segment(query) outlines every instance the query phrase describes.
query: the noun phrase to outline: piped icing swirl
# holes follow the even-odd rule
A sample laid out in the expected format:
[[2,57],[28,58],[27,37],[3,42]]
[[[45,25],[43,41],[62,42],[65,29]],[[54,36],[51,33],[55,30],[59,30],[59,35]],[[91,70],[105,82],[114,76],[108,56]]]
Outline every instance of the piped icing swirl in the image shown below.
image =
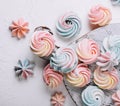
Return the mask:
[[68,73],[67,72],[66,79],[71,85],[72,85],[76,87],[83,87],[90,82],[91,72],[91,71],[88,67],[88,66],[82,63],[78,64],[77,66],[72,72]]
[[45,82],[49,87],[54,88],[58,87],[62,82],[63,80],[63,76],[59,73],[58,72],[54,71],[55,70],[51,68],[49,63],[44,69],[43,72],[43,77]]
[[53,69],[62,73],[66,73],[70,72],[74,70],[78,63],[78,58],[75,52],[72,48],[66,47],[68,48],[61,48],[55,51],[52,55],[50,59],[50,64]]
[[116,106],[120,106],[120,90],[117,91],[112,95],[112,99],[115,105]]
[[120,0],[111,0],[113,5],[120,5]]
[[104,71],[108,70],[109,71],[113,69],[114,67],[114,66],[118,65],[118,61],[116,61],[111,57],[110,53],[106,52],[107,53],[101,53],[101,54],[97,59],[96,65],[97,64],[99,67],[100,65],[101,70]]
[[96,86],[89,86],[84,90],[83,90],[82,94],[81,98],[82,96],[82,101],[84,105],[82,106],[102,106],[102,105],[104,101],[105,96],[103,91]]
[[101,71],[100,67],[97,67],[97,69],[95,69],[94,74],[94,83],[102,89],[110,90],[115,88],[117,85],[119,81],[118,73],[116,69],[114,68],[113,70],[109,71]]
[[120,61],[120,36],[119,35],[115,35],[113,36],[109,36],[105,38],[104,37],[103,44],[103,49],[105,52],[109,52],[112,58],[116,63],[117,66]]
[[79,35],[81,28],[81,23],[80,19],[76,14],[72,12],[69,12],[60,17],[56,25],[56,30],[57,34],[61,35],[63,37],[68,38],[72,37],[76,35]]
[[111,13],[109,9],[101,5],[96,5],[98,6],[95,6],[90,9],[89,16],[89,20],[91,24],[93,24],[97,25],[102,26],[106,25],[111,21],[112,17]]
[[54,39],[52,35],[48,30],[42,30],[44,29],[37,31],[35,31],[32,37],[30,46],[32,50],[34,53],[35,54],[41,57],[48,57],[50,54],[51,56],[51,54],[55,48],[55,43]]
[[79,60],[85,63],[86,64],[90,64],[96,61],[96,60],[100,53],[99,46],[98,45],[94,40],[85,38],[83,40],[79,41],[77,45],[76,50]]

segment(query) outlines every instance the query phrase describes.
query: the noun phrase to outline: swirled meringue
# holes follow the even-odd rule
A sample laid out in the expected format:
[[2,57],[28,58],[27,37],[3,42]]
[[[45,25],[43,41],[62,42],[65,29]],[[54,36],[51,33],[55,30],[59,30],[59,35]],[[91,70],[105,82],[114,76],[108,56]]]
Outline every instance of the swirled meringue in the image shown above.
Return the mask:
[[85,106],[101,106],[103,104],[105,95],[104,96],[104,92],[96,86],[88,86],[84,91],[83,89],[82,96],[82,101],[84,105]]
[[113,70],[109,71],[101,71],[100,67],[98,67],[94,72],[94,80],[95,84],[101,88],[101,89],[105,89],[109,90],[114,89],[117,85],[119,81],[118,73],[116,69],[114,68]]
[[120,61],[120,35],[115,35],[113,36],[109,36],[105,38],[104,37],[103,44],[103,48],[105,52],[109,52],[112,58],[116,63],[117,66]]
[[91,64],[91,63],[95,62],[100,53],[99,46],[98,45],[94,40],[85,38],[83,40],[78,42],[76,50],[79,60],[87,64]]
[[91,72],[91,71],[88,67],[88,66],[82,63],[80,64],[76,65],[78,66],[72,71],[73,72],[67,73],[66,78],[67,81],[72,85],[76,87],[83,87],[90,82]]
[[62,73],[66,73],[70,72],[75,69],[78,63],[78,58],[75,52],[72,48],[66,47],[68,48],[61,48],[55,51],[55,53],[53,53],[50,59],[50,64],[53,69]]
[[81,28],[81,23],[79,18],[75,13],[71,12],[65,14],[61,17],[60,18],[57,23],[56,26],[56,30],[57,34],[62,36],[63,37],[69,38],[75,36],[75,35],[79,35]]
[[38,30],[40,31],[35,31],[32,37],[30,46],[32,51],[34,51],[32,52],[40,57],[46,57],[50,56],[55,48],[55,42],[52,35],[49,31],[45,30]]
[[116,106],[120,106],[120,90],[117,91],[117,92],[112,95],[112,99],[115,105]]
[[29,23],[24,21],[21,17],[20,19],[17,20],[19,21],[13,21],[11,26],[8,28],[11,30],[12,34],[13,37],[17,37],[19,39],[23,38],[24,36],[25,38],[26,33],[30,32],[29,31],[29,28],[28,27]]
[[111,0],[113,5],[120,5],[120,0]]
[[118,62],[113,59],[110,54],[111,53],[105,52],[107,53],[101,53],[101,54],[97,59],[96,65],[97,64],[99,67],[100,65],[101,70],[104,71],[108,70],[109,71],[113,69],[114,67],[114,66],[118,65]]
[[109,9],[103,6],[99,5],[95,6],[90,9],[89,16],[89,20],[91,24],[93,24],[97,25],[102,26],[106,25],[111,21],[112,17],[111,13]]
[[49,87],[53,88],[57,87],[61,84],[63,80],[63,76],[59,73],[55,71],[53,71],[55,70],[51,68],[49,63],[44,69],[43,73],[43,77],[45,82]]

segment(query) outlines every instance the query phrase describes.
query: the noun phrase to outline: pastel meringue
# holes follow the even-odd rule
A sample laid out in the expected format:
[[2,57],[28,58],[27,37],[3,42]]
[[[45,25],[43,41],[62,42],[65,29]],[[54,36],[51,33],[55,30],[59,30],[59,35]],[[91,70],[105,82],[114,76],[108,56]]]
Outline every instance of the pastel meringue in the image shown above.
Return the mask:
[[110,54],[111,53],[105,52],[107,53],[101,53],[101,54],[97,59],[96,65],[97,64],[99,67],[100,65],[101,70],[104,71],[108,70],[109,71],[113,69],[114,67],[114,66],[118,65],[118,61],[115,61]]
[[118,90],[112,95],[112,99],[115,105],[116,106],[120,106],[120,90]]
[[42,29],[35,31],[32,37],[30,45],[31,49],[32,50],[34,54],[38,55],[40,57],[47,57],[51,55],[55,48],[55,41],[53,37],[51,32],[43,28],[44,29]]
[[99,46],[98,45],[94,40],[85,38],[83,40],[79,41],[77,45],[76,50],[79,60],[85,63],[86,64],[90,64],[96,61],[98,56],[99,56],[100,52]]
[[75,87],[83,87],[89,83],[90,81],[91,75],[91,71],[86,64],[81,63],[79,64],[78,64],[76,68],[71,72],[66,74],[66,79],[69,83]]
[[57,34],[63,36],[61,37],[69,38],[73,37],[73,36],[81,34],[80,33],[81,27],[81,23],[80,19],[76,14],[72,12],[69,12],[67,13],[62,16],[61,16],[56,25],[56,30]]
[[85,89],[84,89],[81,95],[82,100],[83,104],[83,106],[102,106],[102,105],[104,101],[105,95],[103,91],[96,86],[89,86]]
[[33,69],[35,65],[35,63],[27,59],[23,60],[18,60],[18,64],[17,67],[16,65],[14,69],[17,76],[22,79],[27,79],[28,77],[33,75],[34,73],[33,74]]
[[109,24],[110,20],[111,22],[112,16],[112,15],[109,9],[101,5],[97,5],[95,6],[90,9],[89,16],[89,20],[91,24],[102,26]]
[[116,64],[117,65],[118,65],[120,61],[120,35],[115,35],[113,36],[109,36],[105,38],[104,37],[103,44],[103,51],[105,52],[109,52],[114,62],[115,60]]
[[119,81],[118,73],[116,69],[114,68],[113,70],[109,71],[101,71],[100,67],[97,67],[97,69],[95,69],[94,74],[94,83],[99,87],[102,89],[109,90],[114,89],[117,85]]
[[9,28],[12,33],[13,38],[14,37],[18,37],[16,38],[20,39],[26,36],[26,32],[27,34],[29,32],[29,28],[28,27],[29,23],[24,21],[21,17],[20,19],[17,20],[19,21],[13,21],[11,26]]
[[55,70],[51,68],[49,63],[44,69],[43,72],[43,78],[46,84],[51,88],[55,88],[59,86],[62,82],[63,80],[63,76],[59,73],[55,71],[53,71]]
[[75,52],[72,48],[66,47],[68,48],[61,48],[55,51],[52,55],[50,59],[50,64],[53,69],[59,72],[63,73],[67,73],[73,71],[76,67],[78,63],[78,58]]
[[64,106],[65,98],[65,96],[60,92],[56,92],[51,98],[51,102],[52,106]]
[[111,0],[113,5],[120,5],[120,0]]

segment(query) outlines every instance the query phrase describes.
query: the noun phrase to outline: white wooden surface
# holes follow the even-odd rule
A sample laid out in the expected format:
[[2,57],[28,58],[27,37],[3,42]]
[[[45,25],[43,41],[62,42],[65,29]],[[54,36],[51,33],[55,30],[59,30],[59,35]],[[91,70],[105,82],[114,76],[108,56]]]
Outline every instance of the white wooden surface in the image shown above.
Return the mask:
[[[45,25],[51,28],[54,34],[55,32],[55,23],[60,15],[66,12],[71,11],[76,12],[81,19],[82,23],[82,27],[81,34],[82,35],[90,31],[91,27],[89,26],[88,19],[87,15],[90,8],[95,5],[98,4],[102,4],[105,6],[109,7],[111,10],[113,15],[113,19],[111,23],[120,23],[120,7],[116,6],[116,7],[111,5],[111,1],[109,0],[0,0],[0,106],[50,106],[50,97],[51,95],[55,90],[51,90],[46,87],[43,81],[42,76],[42,72],[44,65],[46,62],[40,59],[31,52],[29,48],[29,42],[35,27],[42,25]],[[36,66],[34,70],[34,76],[26,81],[18,81],[13,70],[15,65],[17,64],[18,59],[25,59],[23,58],[27,58],[31,60],[35,60]],[[25,20],[29,22],[30,31],[26,38],[19,41],[15,38],[12,38],[8,28],[11,23],[12,20],[16,20],[22,16]],[[63,85],[56,90],[62,91],[63,91],[67,98],[65,104],[65,106],[74,106],[74,104],[69,97],[68,94],[65,89]],[[55,37],[59,46],[60,45],[66,44],[66,46],[68,42],[64,41],[66,40],[60,39],[55,33]]]

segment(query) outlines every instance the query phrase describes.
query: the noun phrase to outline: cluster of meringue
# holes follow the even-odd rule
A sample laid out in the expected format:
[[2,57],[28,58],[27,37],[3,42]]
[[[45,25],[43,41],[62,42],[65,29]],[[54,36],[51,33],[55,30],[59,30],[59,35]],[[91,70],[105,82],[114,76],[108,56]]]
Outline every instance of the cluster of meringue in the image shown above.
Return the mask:
[[[115,89],[119,81],[118,72],[116,68],[114,67],[117,66],[120,62],[120,36],[117,35],[106,37],[103,42],[102,49],[100,49],[100,47],[94,39],[86,38],[81,39],[75,44],[75,48],[69,47],[60,47],[56,46],[55,40],[53,34],[49,28],[47,27],[39,26],[41,27],[36,28],[30,42],[30,47],[34,54],[35,54],[42,58],[51,60],[50,61],[50,63],[44,68],[43,73],[43,78],[47,86],[51,88],[55,88],[59,86],[63,81],[63,76],[67,81],[68,83],[74,87],[80,88],[85,87],[81,95],[81,98],[84,106],[100,106],[103,104],[105,95],[103,91],[101,90],[110,90]],[[56,24],[56,34],[57,34],[65,38],[71,38],[75,36],[80,36],[81,27],[81,23],[80,19],[75,13],[71,12],[69,12],[60,17]],[[89,19],[89,22],[93,25],[104,26],[110,23],[112,17],[111,13],[109,9],[103,6],[99,5],[98,5],[91,8],[88,15]],[[24,38],[29,31],[28,25],[30,25],[22,19],[17,20],[19,21],[13,21],[11,26],[9,28],[12,33],[12,37],[16,37],[19,39]],[[15,67],[15,71],[17,76],[22,77],[26,79],[29,75],[33,75],[32,68],[33,70],[34,64],[27,60],[23,62],[19,60],[18,62],[18,66]],[[65,102],[65,98],[61,93],[57,93],[51,98],[52,104],[54,106],[63,106],[64,100]],[[112,95],[113,103],[114,101],[116,106],[120,106],[120,91],[118,91]],[[96,70],[92,70],[88,67],[92,64],[96,64]],[[120,4],[120,0],[112,0],[113,4],[115,5]],[[89,82],[94,82],[94,86],[89,84],[91,83]]]
[[[103,42],[103,46],[98,44],[95,40],[89,38],[85,38],[79,39],[79,41],[75,44],[74,48],[69,46],[67,47],[62,47],[60,48],[55,46],[55,41],[53,37],[52,33],[50,29],[46,27],[39,27],[34,33],[30,44],[31,50],[40,57],[44,58],[45,57],[49,57],[50,63],[44,68],[43,73],[43,78],[47,86],[51,88],[55,88],[59,86],[63,81],[64,76],[68,83],[74,87],[80,88],[85,87],[89,85],[91,81],[97,86],[93,87],[93,92],[94,92],[94,88],[98,90],[98,94],[94,93],[99,97],[96,97],[95,95],[93,106],[100,106],[103,102],[103,100],[99,100],[99,99],[103,99],[104,93],[101,94],[99,93],[103,91],[101,90],[111,90],[115,89],[119,81],[118,73],[117,68],[113,67],[118,65],[120,61],[120,36],[118,35],[111,36],[104,38]],[[86,88],[82,94],[82,99],[84,103],[88,106],[88,103],[92,102],[93,100],[88,101],[88,97],[84,96],[89,93]],[[96,70],[92,70],[88,67],[92,64],[96,64]],[[89,94],[91,97],[93,93]],[[98,100],[95,99],[96,98],[98,98]],[[101,49],[100,50],[100,45],[101,47]],[[91,89],[91,88],[92,87],[88,88]]]
[[[82,101],[84,105],[85,106],[100,106],[103,104],[105,95],[103,90],[112,90],[116,88],[119,81],[118,70],[114,67],[119,64],[120,60],[120,36],[118,35],[111,36],[104,38],[103,43],[104,44],[100,45],[94,40],[90,38],[83,38],[79,39],[76,44],[71,47],[70,46],[66,47],[60,47],[56,46],[56,43],[53,34],[49,28],[41,26],[41,27],[36,28],[31,40],[30,45],[30,47],[34,54],[35,54],[42,58],[47,59],[49,60],[49,64],[44,68],[43,73],[43,77],[45,84],[51,88],[55,88],[62,84],[64,78],[70,85],[76,88],[85,88],[82,93],[81,96]],[[56,33],[66,38],[70,38],[76,35],[79,35],[81,27],[81,23],[79,17],[75,14],[71,12],[64,15],[59,19],[57,24],[56,25]],[[93,24],[101,26],[107,25],[110,22],[111,18],[111,12],[106,8],[102,6],[98,5],[97,5],[90,10],[89,17],[90,23]],[[89,67],[90,66],[94,64],[96,64],[96,66],[94,70]],[[56,103],[61,104],[55,101],[55,105]]]
[[[92,39],[85,38],[81,40],[76,44],[76,48],[75,49],[66,47],[68,48],[61,48],[55,51],[52,55],[50,59],[50,65],[56,73],[57,72],[64,74],[66,79],[72,86],[81,88],[87,86],[91,81],[92,73],[93,75],[93,81],[97,88],[99,92],[98,93],[102,92],[102,90],[100,89],[106,90],[110,90],[115,89],[119,81],[118,71],[117,70],[114,66],[118,65],[119,61],[120,63],[119,56],[120,49],[119,51],[120,45],[120,36],[114,35],[115,36],[110,36],[105,38],[103,41],[102,51],[100,48],[96,41],[95,41]],[[99,96],[97,101],[96,99],[93,103],[93,106],[99,106],[104,102],[102,98],[105,96],[103,92],[100,96],[102,100],[99,100],[100,99]],[[89,69],[89,67],[88,66],[92,64],[96,64],[96,69],[94,70]],[[85,102],[85,99],[90,103],[87,95],[87,99],[85,95],[84,100],[83,97],[86,93],[85,94],[83,93],[82,99],[86,104],[86,106],[88,106],[87,102]],[[86,90],[88,88],[86,88],[84,92],[90,92]],[[97,97],[93,98],[94,99]],[[93,101],[92,99],[91,102]],[[76,56],[77,54],[77,58]]]
[[[82,24],[81,26],[81,21],[77,14],[73,12],[69,12],[61,16],[58,20],[56,24],[56,33],[61,36],[65,38],[73,38],[75,36],[79,36],[80,34],[81,28]],[[88,13],[89,21],[90,23],[94,25],[103,26],[107,25],[111,21],[112,17],[111,13],[109,9],[101,5],[99,5],[92,7],[90,10],[89,15]],[[20,19],[17,20],[19,21],[13,21],[9,28],[12,33],[13,38],[14,37],[18,37],[16,38],[20,39],[26,36],[26,35],[29,31],[28,24],[29,26],[29,23],[24,21],[21,17]],[[114,5],[119,3],[120,5],[120,0],[112,0]],[[35,48],[35,53],[36,51],[36,47],[33,47],[33,51]],[[39,56],[39,53],[38,54]]]

